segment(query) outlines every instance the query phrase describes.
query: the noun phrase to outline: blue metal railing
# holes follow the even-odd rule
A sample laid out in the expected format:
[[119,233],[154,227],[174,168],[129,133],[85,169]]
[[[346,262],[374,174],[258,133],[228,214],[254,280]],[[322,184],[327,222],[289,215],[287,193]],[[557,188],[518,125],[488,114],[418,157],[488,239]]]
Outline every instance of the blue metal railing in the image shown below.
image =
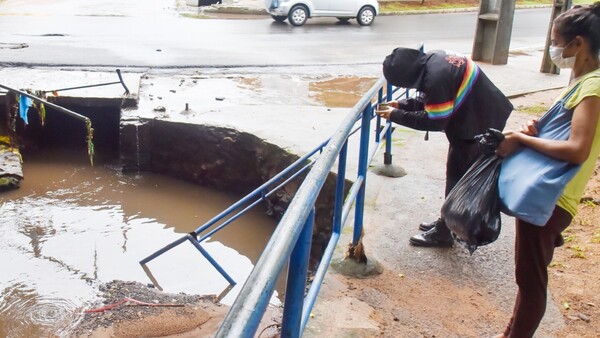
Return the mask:
[[[351,110],[338,129],[332,136],[268,181],[192,232],[181,237],[140,261],[143,268],[149,262],[182,243],[189,240],[200,252],[231,285],[237,284],[218,263],[201,245],[203,241],[228,225],[291,181],[310,169],[245,283],[218,331],[216,337],[253,337],[268,304],[283,266],[289,261],[282,327],[282,337],[300,337],[305,328],[342,231],[355,202],[354,230],[352,244],[355,248],[362,236],[367,168],[384,140],[391,140],[392,129],[390,121],[383,124],[380,118],[376,116],[374,144],[369,141],[375,103],[390,101],[399,89],[386,84],[384,79],[380,78]],[[338,163],[333,216],[332,233],[310,287],[305,296],[306,280],[314,221],[316,200],[337,158]],[[348,146],[348,139],[360,130],[360,145],[357,178],[344,197]],[[391,164],[391,142],[385,142],[384,164]],[[407,90],[397,96],[408,95]]]
[[[207,239],[215,233],[230,224],[292,180],[300,175],[312,166],[313,162],[307,162],[311,157],[320,151],[329,141],[325,141],[314,149],[296,161],[265,183],[220,213],[192,232],[176,240],[143,259],[139,263],[143,266],[187,240],[194,245],[211,264],[231,285],[237,284],[225,271],[202,247],[200,243]],[[199,237],[199,235],[206,231],[221,221],[223,222],[207,233]],[[275,187],[270,189],[274,185],[285,178],[285,180]],[[243,207],[243,209],[234,214],[234,212]]]
[[[296,193],[266,247],[217,332],[216,337],[253,337],[256,332],[274,290],[275,282],[289,258],[288,278],[281,335],[283,337],[300,337],[306,326],[311,311],[345,223],[355,201],[355,220],[352,246],[356,246],[360,240],[362,230],[367,168],[373,157],[381,145],[381,140],[391,140],[391,123],[387,122],[382,129],[380,117],[376,118],[376,132],[374,146],[370,149],[369,135],[373,117],[373,101],[378,103],[384,101],[384,88],[386,100],[391,100],[394,92],[390,86],[386,86],[384,78],[380,78],[352,109],[340,126],[327,143]],[[334,209],[332,234],[308,291],[305,297],[306,275],[306,253],[310,248],[310,232],[313,226],[315,202],[327,176],[338,158],[338,173]],[[360,133],[360,147],[357,179],[350,188],[347,196],[343,197],[346,170],[348,139],[356,130],[352,131],[353,125],[361,120]],[[386,152],[391,164],[391,142],[386,142]]]

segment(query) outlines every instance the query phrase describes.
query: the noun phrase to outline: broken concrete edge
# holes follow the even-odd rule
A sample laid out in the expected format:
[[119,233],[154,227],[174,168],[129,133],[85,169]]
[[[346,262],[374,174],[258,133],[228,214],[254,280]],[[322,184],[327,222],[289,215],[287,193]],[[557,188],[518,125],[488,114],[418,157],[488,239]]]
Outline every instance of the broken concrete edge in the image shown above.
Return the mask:
[[[250,133],[229,127],[209,124],[196,124],[156,119],[134,118],[122,119],[119,126],[120,152],[122,170],[126,172],[136,171],[141,172],[145,171],[180,179],[200,185],[244,196],[261,186],[299,159],[299,155]],[[336,173],[330,172],[317,198],[316,205],[316,215],[313,234],[311,257],[312,262],[318,264],[332,235],[332,224],[337,177]],[[264,189],[263,193],[268,195],[263,198],[265,212],[277,220],[282,218],[308,171],[305,171],[297,177],[275,191],[272,190],[294,173],[288,174]],[[346,178],[344,186],[345,195],[348,193],[353,182]],[[297,170],[316,159],[313,157],[297,167]]]
[[554,87],[547,88],[543,88],[536,90],[532,90],[514,93],[507,95],[508,100],[509,99],[512,99],[520,97],[531,94],[548,91],[552,90],[561,89],[565,87],[563,86],[556,86]]

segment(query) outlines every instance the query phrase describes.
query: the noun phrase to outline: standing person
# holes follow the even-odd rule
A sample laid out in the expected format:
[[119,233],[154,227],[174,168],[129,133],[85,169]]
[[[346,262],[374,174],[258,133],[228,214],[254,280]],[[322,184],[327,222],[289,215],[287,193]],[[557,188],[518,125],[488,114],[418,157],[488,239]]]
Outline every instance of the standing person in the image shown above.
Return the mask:
[[494,338],[528,338],[533,336],[543,318],[546,306],[548,275],[547,268],[551,262],[555,248],[563,244],[562,232],[568,227],[577,210],[577,206],[595,166],[600,150],[600,63],[599,59],[600,45],[600,2],[584,7],[577,6],[563,13],[554,20],[551,32],[551,46],[549,52],[554,63],[561,68],[572,68],[572,78],[568,87],[559,99],[561,114],[572,114],[568,139],[564,140],[555,140],[545,139],[537,135],[552,129],[554,124],[545,125],[538,130],[534,121],[530,122],[521,132],[505,131],[506,140],[498,147],[497,154],[504,157],[509,156],[520,147],[527,147],[553,158],[570,163],[581,165],[578,172],[566,185],[553,211],[552,215],[545,225],[537,226],[516,217],[515,270],[515,274],[518,291],[512,316],[504,332]]
[[[419,98],[390,103],[388,109],[376,110],[377,114],[396,123],[418,130],[431,131],[443,131],[450,143],[447,157],[445,196],[448,194],[481,153],[473,137],[484,132],[489,128],[502,130],[513,108],[512,104],[473,61],[464,56],[441,50],[425,53],[419,50],[404,48],[397,48],[383,61],[383,73],[387,81],[393,85],[399,87],[415,89],[422,94]],[[419,228],[426,232],[410,237],[410,243],[415,246],[438,247],[448,247],[453,245],[453,238],[442,217],[433,222],[420,224]]]

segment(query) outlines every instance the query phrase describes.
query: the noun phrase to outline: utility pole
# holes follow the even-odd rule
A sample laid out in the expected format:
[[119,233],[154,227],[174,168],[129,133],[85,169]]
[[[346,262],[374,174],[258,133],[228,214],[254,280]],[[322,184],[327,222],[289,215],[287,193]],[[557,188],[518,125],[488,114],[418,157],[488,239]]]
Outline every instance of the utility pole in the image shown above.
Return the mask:
[[554,0],[553,3],[551,18],[549,25],[546,41],[542,63],[540,70],[543,73],[556,74],[560,74],[560,69],[551,61],[548,50],[551,44],[551,32],[554,19],[572,7],[572,0]]
[[515,0],[481,0],[474,43],[471,58],[475,61],[480,61],[489,62],[495,65],[507,64],[512,28],[515,6]]

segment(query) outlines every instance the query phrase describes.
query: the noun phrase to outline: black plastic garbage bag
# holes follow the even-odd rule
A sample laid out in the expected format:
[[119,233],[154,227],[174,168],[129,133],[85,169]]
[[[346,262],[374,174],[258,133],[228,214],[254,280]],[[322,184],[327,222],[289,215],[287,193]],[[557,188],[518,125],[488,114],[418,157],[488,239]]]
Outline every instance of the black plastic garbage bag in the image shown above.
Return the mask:
[[459,181],[448,195],[442,207],[441,214],[446,224],[458,241],[465,243],[471,253],[479,246],[491,243],[498,238],[501,228],[501,220],[500,216],[501,202],[499,198],[497,185],[502,159],[495,154],[495,150],[504,137],[500,131],[489,129],[487,133],[477,136],[480,146],[484,154],[477,160]]

